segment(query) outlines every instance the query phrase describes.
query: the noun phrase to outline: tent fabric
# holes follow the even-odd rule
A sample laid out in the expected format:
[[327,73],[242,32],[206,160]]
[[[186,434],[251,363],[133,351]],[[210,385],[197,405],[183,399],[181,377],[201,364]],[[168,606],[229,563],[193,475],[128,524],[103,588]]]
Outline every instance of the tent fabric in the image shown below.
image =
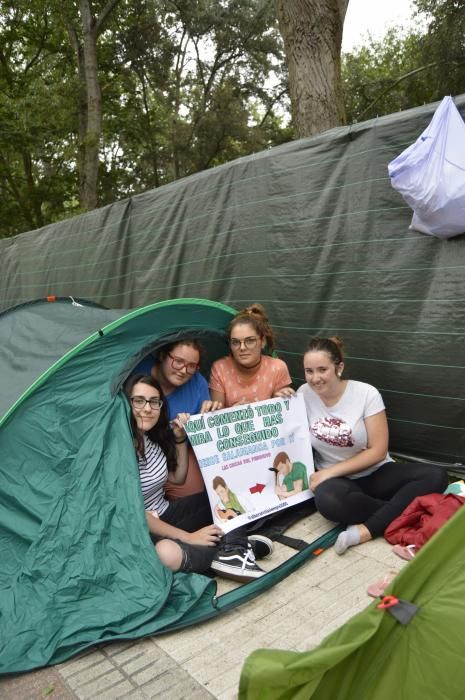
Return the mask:
[[86,300],[77,300],[70,297],[47,301],[43,299],[19,305],[0,314],[0,332],[2,340],[0,347],[0,377],[2,377],[2,390],[0,394],[0,426],[2,417],[14,403],[31,385],[38,378],[69,351],[98,329],[127,313],[127,310],[110,310],[99,307]]
[[[181,621],[187,625],[190,615],[211,614],[214,608],[215,583],[206,577],[180,574],[175,576],[161,565],[152,546],[146,524],[135,453],[129,429],[127,401],[117,389],[137,359],[140,349],[181,331],[222,333],[223,344],[216,342],[216,354],[224,354],[224,330],[235,310],[223,305],[196,300],[155,304],[113,320],[114,312],[106,312],[108,324],[100,326],[105,314],[99,309],[93,334],[88,335],[92,322],[87,315],[64,315],[65,305],[38,304],[18,310],[17,327],[24,317],[25,335],[36,327],[38,336],[46,329],[42,347],[61,347],[62,334],[85,338],[57,362],[50,352],[51,365],[34,383],[34,390],[15,403],[0,430],[0,620],[0,672],[20,671],[60,661],[91,643],[122,636],[142,636]],[[4,378],[13,384],[21,373],[21,364],[13,363]],[[13,315],[0,317],[8,326]],[[76,327],[81,320],[81,335]],[[51,323],[55,312],[57,323]]]
[[400,624],[385,610],[377,609],[379,601],[372,604],[323,641],[315,650],[303,653],[279,650],[257,650],[248,657],[242,669],[239,694],[240,700],[357,700],[365,698],[372,700],[427,698],[446,700],[464,697],[465,673],[463,663],[465,651],[465,603],[463,593],[465,585],[465,542],[463,535],[465,524],[465,509],[460,509],[396,577],[385,593],[414,604],[420,609],[407,625]]
[[[433,104],[327,132],[255,154],[57,224],[0,241],[0,309],[50,294],[80,296],[113,308],[131,308],[176,297],[203,297],[241,308],[253,301],[263,302],[278,336],[279,355],[287,361],[296,385],[303,382],[301,356],[310,336],[338,333],[345,341],[349,376],[380,388],[388,410],[392,450],[434,460],[465,463],[465,365],[458,350],[464,343],[463,319],[465,236],[440,241],[408,230],[412,211],[390,184],[387,165],[425,130],[438,104]],[[461,114],[465,110],[465,95],[454,99]]]
[[[337,533],[336,529],[261,579],[217,599],[215,581],[197,574],[173,574],[159,562],[148,533],[134,448],[129,427],[129,408],[120,386],[144,353],[178,337],[201,337],[207,349],[207,365],[227,351],[226,327],[236,311],[222,304],[192,298],[162,302],[131,311],[115,311],[72,306],[72,302],[27,304],[0,316],[0,333],[14,351],[3,354],[2,381],[10,387],[0,428],[0,673],[19,672],[62,661],[93,644],[119,638],[135,638],[190,625],[217,615],[263,592],[313,556],[313,549],[332,545]],[[22,374],[25,365],[32,385],[25,389]],[[30,359],[26,348],[34,346]]]

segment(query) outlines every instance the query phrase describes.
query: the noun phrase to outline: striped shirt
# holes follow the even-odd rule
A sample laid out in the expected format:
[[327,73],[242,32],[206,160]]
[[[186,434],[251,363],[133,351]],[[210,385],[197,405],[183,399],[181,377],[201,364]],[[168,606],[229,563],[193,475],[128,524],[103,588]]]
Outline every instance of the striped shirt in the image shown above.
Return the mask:
[[138,455],[139,474],[144,503],[145,510],[156,510],[159,516],[168,508],[169,504],[164,495],[164,489],[168,476],[167,462],[166,457],[161,448],[158,444],[153,442],[144,434],[144,442],[145,458]]

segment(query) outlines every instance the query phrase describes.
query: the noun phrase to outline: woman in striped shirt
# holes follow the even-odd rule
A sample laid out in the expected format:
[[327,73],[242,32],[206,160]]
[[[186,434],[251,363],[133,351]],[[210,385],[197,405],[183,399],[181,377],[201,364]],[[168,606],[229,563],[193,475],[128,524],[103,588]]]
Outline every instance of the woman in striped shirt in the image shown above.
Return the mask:
[[[253,555],[248,549],[246,539],[244,550],[238,553],[234,542],[217,547],[224,533],[218,526],[213,524],[209,501],[205,491],[171,501],[166,500],[165,489],[167,481],[181,485],[186,477],[188,463],[187,438],[184,427],[190,415],[182,412],[170,423],[162,391],[158,381],[149,375],[132,375],[126,383],[124,390],[132,408],[131,422],[147,521],[151,536],[162,563],[173,571],[196,572],[200,573],[216,565],[220,574],[231,573],[242,580],[251,580],[264,574],[263,570],[256,565]],[[224,540],[231,540],[231,532]],[[227,566],[222,562],[227,558]]]

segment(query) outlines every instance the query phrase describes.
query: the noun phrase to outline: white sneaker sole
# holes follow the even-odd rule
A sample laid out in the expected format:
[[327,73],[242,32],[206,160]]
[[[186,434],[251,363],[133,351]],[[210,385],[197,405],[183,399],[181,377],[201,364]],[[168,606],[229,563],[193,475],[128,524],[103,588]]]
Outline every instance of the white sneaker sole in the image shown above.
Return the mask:
[[213,561],[210,568],[216,573],[226,578],[240,582],[249,582],[257,579],[265,575],[265,571],[258,569],[250,570],[246,569],[241,569],[240,567],[233,565],[229,565],[223,562]]

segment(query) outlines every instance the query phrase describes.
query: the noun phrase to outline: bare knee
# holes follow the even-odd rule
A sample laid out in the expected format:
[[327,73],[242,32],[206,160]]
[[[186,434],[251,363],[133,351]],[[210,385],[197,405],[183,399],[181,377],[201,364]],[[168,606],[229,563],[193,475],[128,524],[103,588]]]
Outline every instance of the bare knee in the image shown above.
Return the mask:
[[183,559],[183,550],[176,542],[168,539],[164,539],[156,543],[155,548],[161,561],[165,566],[173,571],[177,571],[180,569]]

